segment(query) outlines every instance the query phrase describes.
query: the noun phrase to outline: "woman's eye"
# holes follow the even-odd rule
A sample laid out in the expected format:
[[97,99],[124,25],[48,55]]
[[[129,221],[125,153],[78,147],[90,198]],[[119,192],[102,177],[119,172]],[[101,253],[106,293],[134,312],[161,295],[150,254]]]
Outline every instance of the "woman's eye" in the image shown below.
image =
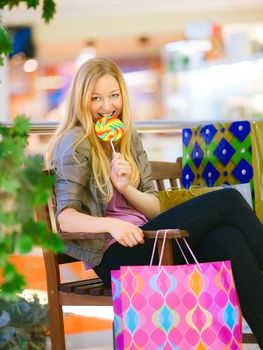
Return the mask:
[[91,98],[91,101],[94,102],[98,101],[101,99],[97,96],[95,96]]
[[116,99],[120,96],[118,95],[120,94],[116,93],[111,95],[112,99]]

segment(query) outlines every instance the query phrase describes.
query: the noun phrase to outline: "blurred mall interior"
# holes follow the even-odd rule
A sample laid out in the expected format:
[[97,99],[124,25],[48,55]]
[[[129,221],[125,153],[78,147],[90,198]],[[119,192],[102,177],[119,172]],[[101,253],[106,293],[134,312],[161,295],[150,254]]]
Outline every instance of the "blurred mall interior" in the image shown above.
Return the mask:
[[[13,40],[14,50],[1,69],[0,95],[0,122],[10,122],[19,114],[25,114],[35,124],[59,122],[63,116],[65,97],[76,68],[87,58],[97,56],[109,57],[120,65],[128,85],[135,125],[148,122],[149,128],[142,133],[143,142],[151,160],[174,160],[181,155],[181,128],[188,125],[219,121],[248,120],[263,120],[263,0],[162,0],[158,1],[142,0],[99,0],[95,1],[83,0],[57,0],[56,14],[49,24],[44,23],[40,11],[28,10],[23,6],[9,10],[5,9],[0,12],[2,24],[7,27]],[[68,349],[111,349],[111,329],[112,309],[108,311],[65,309]],[[28,275],[28,290],[36,290],[45,296],[45,281],[41,251],[36,251],[24,261],[21,257],[16,257],[18,266]],[[44,153],[50,135],[41,134],[41,129],[30,137],[28,151],[34,153]],[[80,266],[65,269],[65,280],[70,280],[87,272]],[[151,131],[150,125],[153,121],[160,123],[171,122],[174,128]]]

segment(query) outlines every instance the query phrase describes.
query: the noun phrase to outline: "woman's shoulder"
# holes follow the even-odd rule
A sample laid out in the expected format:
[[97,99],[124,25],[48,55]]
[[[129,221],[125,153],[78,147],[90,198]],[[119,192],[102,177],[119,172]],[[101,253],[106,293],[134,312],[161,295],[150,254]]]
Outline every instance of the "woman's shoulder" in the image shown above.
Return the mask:
[[90,144],[88,140],[88,138],[83,139],[80,143],[78,143],[84,136],[85,134],[84,129],[80,126],[75,126],[75,127],[67,131],[60,140],[58,144],[57,150],[58,154],[61,150],[64,154],[68,154],[73,152],[73,150],[82,153],[89,150],[90,146]]
[[138,132],[134,127],[132,130],[132,142],[133,148],[134,146],[137,150],[138,148],[140,149],[142,145],[141,137]]
[[140,138],[140,137],[136,129],[133,127],[132,130],[132,141],[135,142]]
[[72,144],[76,142],[77,140],[81,139],[84,135],[84,130],[83,128],[79,126],[75,126],[75,127],[69,130],[65,133],[61,139],[61,143],[65,143]]

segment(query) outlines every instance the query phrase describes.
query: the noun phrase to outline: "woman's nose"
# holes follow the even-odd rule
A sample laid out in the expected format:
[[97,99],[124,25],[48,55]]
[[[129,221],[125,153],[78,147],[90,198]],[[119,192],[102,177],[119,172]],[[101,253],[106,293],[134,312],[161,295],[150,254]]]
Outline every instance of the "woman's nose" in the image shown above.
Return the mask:
[[102,102],[102,106],[104,110],[108,110],[111,106],[111,103],[109,98],[104,98]]

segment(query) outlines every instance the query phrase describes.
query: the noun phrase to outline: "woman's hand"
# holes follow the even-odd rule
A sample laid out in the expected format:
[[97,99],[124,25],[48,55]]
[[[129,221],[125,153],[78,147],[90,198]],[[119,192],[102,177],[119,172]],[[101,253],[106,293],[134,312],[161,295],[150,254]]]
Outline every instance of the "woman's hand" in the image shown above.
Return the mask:
[[132,247],[138,244],[144,244],[144,236],[142,230],[137,226],[131,223],[116,218],[108,217],[98,217],[92,216],[79,212],[73,208],[65,208],[58,216],[58,220],[61,230],[65,232],[88,232],[93,233],[109,232],[113,238],[117,241],[122,245],[126,247]]
[[125,221],[113,218],[110,218],[111,221],[109,225],[108,231],[117,242],[126,247],[132,247],[138,244],[142,244],[144,243],[144,239],[142,230],[140,228],[133,224]]
[[111,180],[114,186],[117,190],[121,192],[129,185],[129,181],[131,174],[131,167],[128,161],[125,160],[123,156],[119,153],[114,153],[113,156],[111,163]]

